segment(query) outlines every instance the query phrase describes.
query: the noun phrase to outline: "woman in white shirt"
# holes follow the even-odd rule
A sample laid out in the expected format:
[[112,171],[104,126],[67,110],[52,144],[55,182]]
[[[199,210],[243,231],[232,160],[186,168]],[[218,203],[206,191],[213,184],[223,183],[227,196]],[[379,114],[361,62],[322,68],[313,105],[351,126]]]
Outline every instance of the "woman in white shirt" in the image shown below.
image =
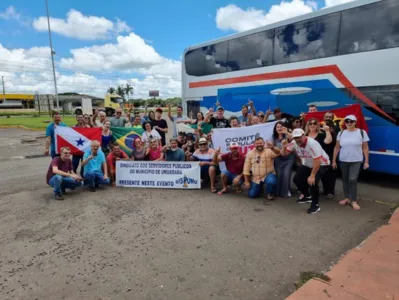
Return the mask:
[[369,149],[368,144],[369,138],[367,134],[364,130],[356,128],[357,118],[353,115],[348,115],[345,119],[345,123],[346,129],[340,132],[337,136],[337,141],[334,150],[332,166],[335,170],[337,167],[337,157],[339,152],[340,169],[341,167],[344,195],[344,199],[339,202],[340,205],[351,205],[356,210],[361,209],[357,202],[357,181],[364,158],[364,164],[363,168],[365,169],[369,168]]
[[158,132],[154,129],[150,122],[144,122],[143,125],[144,133],[143,131],[142,138],[142,142],[146,145],[144,146],[149,147],[149,140],[156,139],[161,147],[161,137]]

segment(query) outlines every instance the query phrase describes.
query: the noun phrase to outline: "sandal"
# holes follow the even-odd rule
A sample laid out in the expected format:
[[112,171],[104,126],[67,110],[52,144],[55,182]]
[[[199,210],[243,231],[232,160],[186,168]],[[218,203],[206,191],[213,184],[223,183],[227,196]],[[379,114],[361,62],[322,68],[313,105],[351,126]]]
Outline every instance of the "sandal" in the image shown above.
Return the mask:
[[226,190],[228,189],[224,188],[218,192],[218,195],[222,195],[228,191]]
[[213,193],[217,193],[217,189],[212,189],[211,192]]
[[346,199],[339,201],[339,205],[343,205],[342,206],[350,204],[350,200]]
[[350,204],[354,210],[360,210],[360,206],[358,205],[356,201],[351,202]]

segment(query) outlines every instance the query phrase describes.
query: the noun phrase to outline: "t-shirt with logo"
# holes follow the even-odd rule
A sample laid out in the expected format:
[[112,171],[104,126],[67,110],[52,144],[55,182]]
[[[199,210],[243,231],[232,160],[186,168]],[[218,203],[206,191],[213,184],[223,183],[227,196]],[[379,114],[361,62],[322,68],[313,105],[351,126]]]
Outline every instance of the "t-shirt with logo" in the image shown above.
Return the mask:
[[233,158],[233,157],[231,153],[226,153],[221,156],[222,161],[224,161],[226,165],[226,169],[230,172],[235,175],[239,175],[243,173],[243,171],[245,160],[245,156],[239,153],[238,156],[239,157]]
[[47,172],[46,179],[47,183],[49,183],[50,179],[55,175],[52,168],[55,167],[59,168],[57,169],[66,173],[70,173],[72,170],[72,162],[70,159],[62,160],[61,157],[55,157],[51,162]]
[[300,146],[293,140],[287,147],[287,151],[292,152],[294,148],[303,165],[310,168],[313,168],[314,159],[321,159],[321,166],[326,166],[330,165],[330,161],[328,156],[326,152],[322,148],[320,144],[312,138],[308,137],[304,146]]
[[212,117],[209,123],[213,125],[213,128],[229,128],[231,127],[228,119],[224,118],[219,119],[219,118]]
[[363,130],[363,136],[360,130],[362,129],[357,129],[354,131],[343,130],[337,137],[337,141],[339,141],[341,147],[339,155],[339,160],[345,162],[363,162],[363,150],[362,146],[364,142],[368,142],[370,140],[367,133]]

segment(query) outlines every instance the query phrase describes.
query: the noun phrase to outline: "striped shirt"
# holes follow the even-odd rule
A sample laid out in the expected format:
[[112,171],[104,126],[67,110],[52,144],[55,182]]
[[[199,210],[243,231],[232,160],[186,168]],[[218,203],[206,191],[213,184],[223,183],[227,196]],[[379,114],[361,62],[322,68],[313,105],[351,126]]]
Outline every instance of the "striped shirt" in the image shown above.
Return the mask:
[[208,148],[209,149],[205,152],[202,152],[198,149],[196,150],[192,156],[196,161],[205,162],[212,162],[215,151],[214,149]]

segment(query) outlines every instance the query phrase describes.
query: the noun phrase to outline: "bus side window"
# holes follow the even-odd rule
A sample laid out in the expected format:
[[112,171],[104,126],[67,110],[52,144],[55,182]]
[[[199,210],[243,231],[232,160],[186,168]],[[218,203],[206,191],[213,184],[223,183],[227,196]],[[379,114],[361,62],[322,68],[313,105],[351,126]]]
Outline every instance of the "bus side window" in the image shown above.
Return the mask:
[[369,51],[397,47],[399,47],[399,0],[387,0],[343,11],[342,14],[341,27],[339,41],[339,55]]

